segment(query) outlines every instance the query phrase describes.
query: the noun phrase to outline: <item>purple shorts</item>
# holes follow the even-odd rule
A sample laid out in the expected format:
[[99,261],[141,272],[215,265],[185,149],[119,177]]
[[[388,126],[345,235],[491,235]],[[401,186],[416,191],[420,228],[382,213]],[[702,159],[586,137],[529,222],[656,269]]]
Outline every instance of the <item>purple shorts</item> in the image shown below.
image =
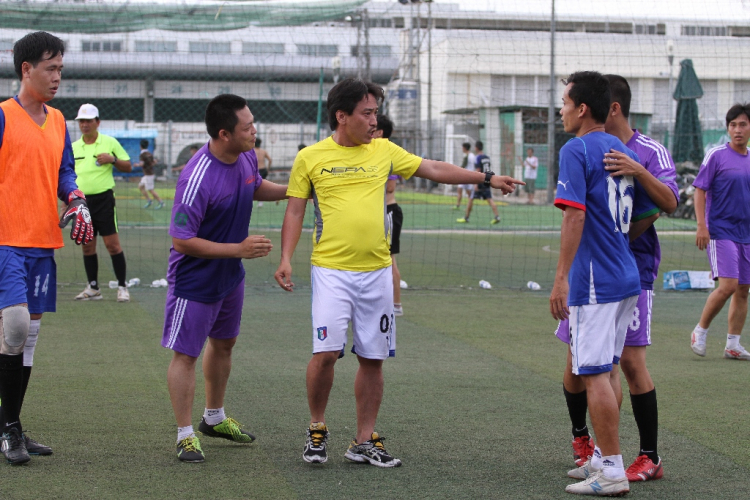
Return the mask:
[[220,301],[209,303],[198,302],[176,297],[172,286],[168,288],[165,309],[165,321],[161,345],[165,347],[192,357],[198,357],[208,337],[216,339],[229,339],[237,337],[239,333],[244,297],[244,279],[230,294]]
[[[653,290],[641,290],[632,318],[629,324],[624,345],[634,347],[647,346],[651,346],[651,325]],[[570,344],[570,329],[568,319],[559,322],[555,334],[563,343]]]
[[719,277],[737,279],[739,284],[744,285],[750,284],[750,244],[746,244],[736,243],[730,240],[710,240],[709,244],[706,249],[711,269],[713,279],[715,280]]

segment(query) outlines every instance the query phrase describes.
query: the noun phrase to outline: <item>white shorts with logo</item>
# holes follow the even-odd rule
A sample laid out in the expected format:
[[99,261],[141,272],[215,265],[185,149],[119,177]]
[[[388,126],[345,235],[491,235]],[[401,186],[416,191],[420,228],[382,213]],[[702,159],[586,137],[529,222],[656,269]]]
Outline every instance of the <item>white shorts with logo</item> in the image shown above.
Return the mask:
[[139,183],[139,187],[143,186],[148,190],[153,190],[154,188],[155,175],[144,175],[141,179]]
[[368,272],[357,272],[337,270],[312,266],[311,271],[312,293],[312,313],[313,353],[339,351],[343,357],[347,340],[347,331],[350,322],[353,334],[352,353],[367,359],[384,359],[395,356],[396,338],[396,328],[393,310],[393,283],[391,267]]
[[572,372],[577,375],[589,375],[610,372],[613,364],[618,364],[622,353],[629,325],[633,319],[638,296],[636,295],[618,302],[577,306],[571,306],[569,319],[571,335]]

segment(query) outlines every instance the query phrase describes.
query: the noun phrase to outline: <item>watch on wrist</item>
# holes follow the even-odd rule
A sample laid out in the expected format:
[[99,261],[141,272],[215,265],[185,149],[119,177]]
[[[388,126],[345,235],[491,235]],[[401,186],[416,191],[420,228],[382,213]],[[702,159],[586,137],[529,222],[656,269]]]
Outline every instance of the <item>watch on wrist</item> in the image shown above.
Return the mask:
[[110,163],[115,164],[117,160],[117,159],[116,155],[112,154],[113,158],[113,161]]
[[491,171],[487,171],[486,173],[485,171],[485,178],[483,183],[485,187],[490,187],[491,185],[491,179],[495,174],[495,173]]

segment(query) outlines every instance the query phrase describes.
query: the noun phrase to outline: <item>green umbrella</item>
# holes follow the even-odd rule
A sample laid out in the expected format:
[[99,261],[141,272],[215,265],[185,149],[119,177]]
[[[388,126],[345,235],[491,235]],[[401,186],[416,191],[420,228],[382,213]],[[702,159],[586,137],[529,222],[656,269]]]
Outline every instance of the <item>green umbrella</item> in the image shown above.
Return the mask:
[[698,108],[696,99],[703,97],[703,90],[693,68],[692,60],[686,59],[680,62],[681,69],[673,96],[678,102],[674,133],[673,158],[675,162],[690,161],[700,163],[704,157],[702,134]]

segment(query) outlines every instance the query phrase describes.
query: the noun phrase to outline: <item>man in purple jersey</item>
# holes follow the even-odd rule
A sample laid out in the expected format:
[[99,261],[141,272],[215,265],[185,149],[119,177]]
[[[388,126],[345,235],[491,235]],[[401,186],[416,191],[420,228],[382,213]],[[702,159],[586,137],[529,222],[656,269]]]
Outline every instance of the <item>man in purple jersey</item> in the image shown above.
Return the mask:
[[204,454],[192,426],[192,409],[195,390],[195,366],[204,344],[208,340],[202,364],[205,380],[206,408],[199,427],[201,434],[249,444],[256,438],[243,430],[241,424],[225,415],[223,404],[226,387],[231,368],[231,353],[239,332],[244,296],[244,268],[241,260],[267,256],[273,246],[265,236],[248,236],[253,200],[272,201],[286,198],[286,187],[262,179],[258,171],[257,159],[253,150],[256,133],[253,117],[244,98],[226,93],[216,97],[207,106],[205,120],[210,140],[187,163],[177,183],[170,228],[173,244],[169,256],[167,294],[162,346],[173,350],[174,354],[168,370],[168,388],[178,427],[177,454],[179,460],[187,462],[204,462]]
[[[653,293],[653,283],[657,275],[660,258],[660,248],[655,228],[652,223],[655,217],[650,217],[649,222],[631,226],[630,243],[640,274],[641,291],[632,320],[629,324],[620,364],[628,382],[633,413],[639,430],[641,446],[639,455],[625,472],[629,481],[657,480],[663,476],[663,468],[657,452],[658,414],[655,388],[645,363],[646,349],[651,343],[651,309]],[[605,162],[612,176],[629,175],[636,179],[636,198],[647,196],[664,212],[671,213],[676,209],[678,196],[674,164],[667,150],[661,144],[631,128],[628,121],[632,93],[626,79],[617,75],[605,75],[610,84],[610,110],[605,126],[606,131],[622,140],[641,159],[639,164],[623,153],[614,151],[606,155]],[[571,372],[571,356],[568,350],[568,363],[564,376],[564,392],[572,424],[574,457],[579,467],[593,454],[594,447],[586,425],[587,404],[585,387],[582,380]],[[555,333],[563,342],[570,343],[569,324],[563,319]],[[612,370],[612,384],[621,406],[622,396],[618,370]]]
[[713,279],[718,281],[718,287],[709,295],[698,323],[691,336],[691,348],[698,356],[705,356],[707,331],[712,321],[731,297],[728,318],[728,334],[724,355],[727,359],[750,360],[750,354],[739,342],[748,310],[748,291],[750,287],[750,160],[747,146],[750,135],[750,103],[732,105],[726,116],[727,130],[730,140],[727,144],[711,149],[703,160],[699,173],[695,180],[695,208],[697,224],[696,244],[700,250],[707,249]]

